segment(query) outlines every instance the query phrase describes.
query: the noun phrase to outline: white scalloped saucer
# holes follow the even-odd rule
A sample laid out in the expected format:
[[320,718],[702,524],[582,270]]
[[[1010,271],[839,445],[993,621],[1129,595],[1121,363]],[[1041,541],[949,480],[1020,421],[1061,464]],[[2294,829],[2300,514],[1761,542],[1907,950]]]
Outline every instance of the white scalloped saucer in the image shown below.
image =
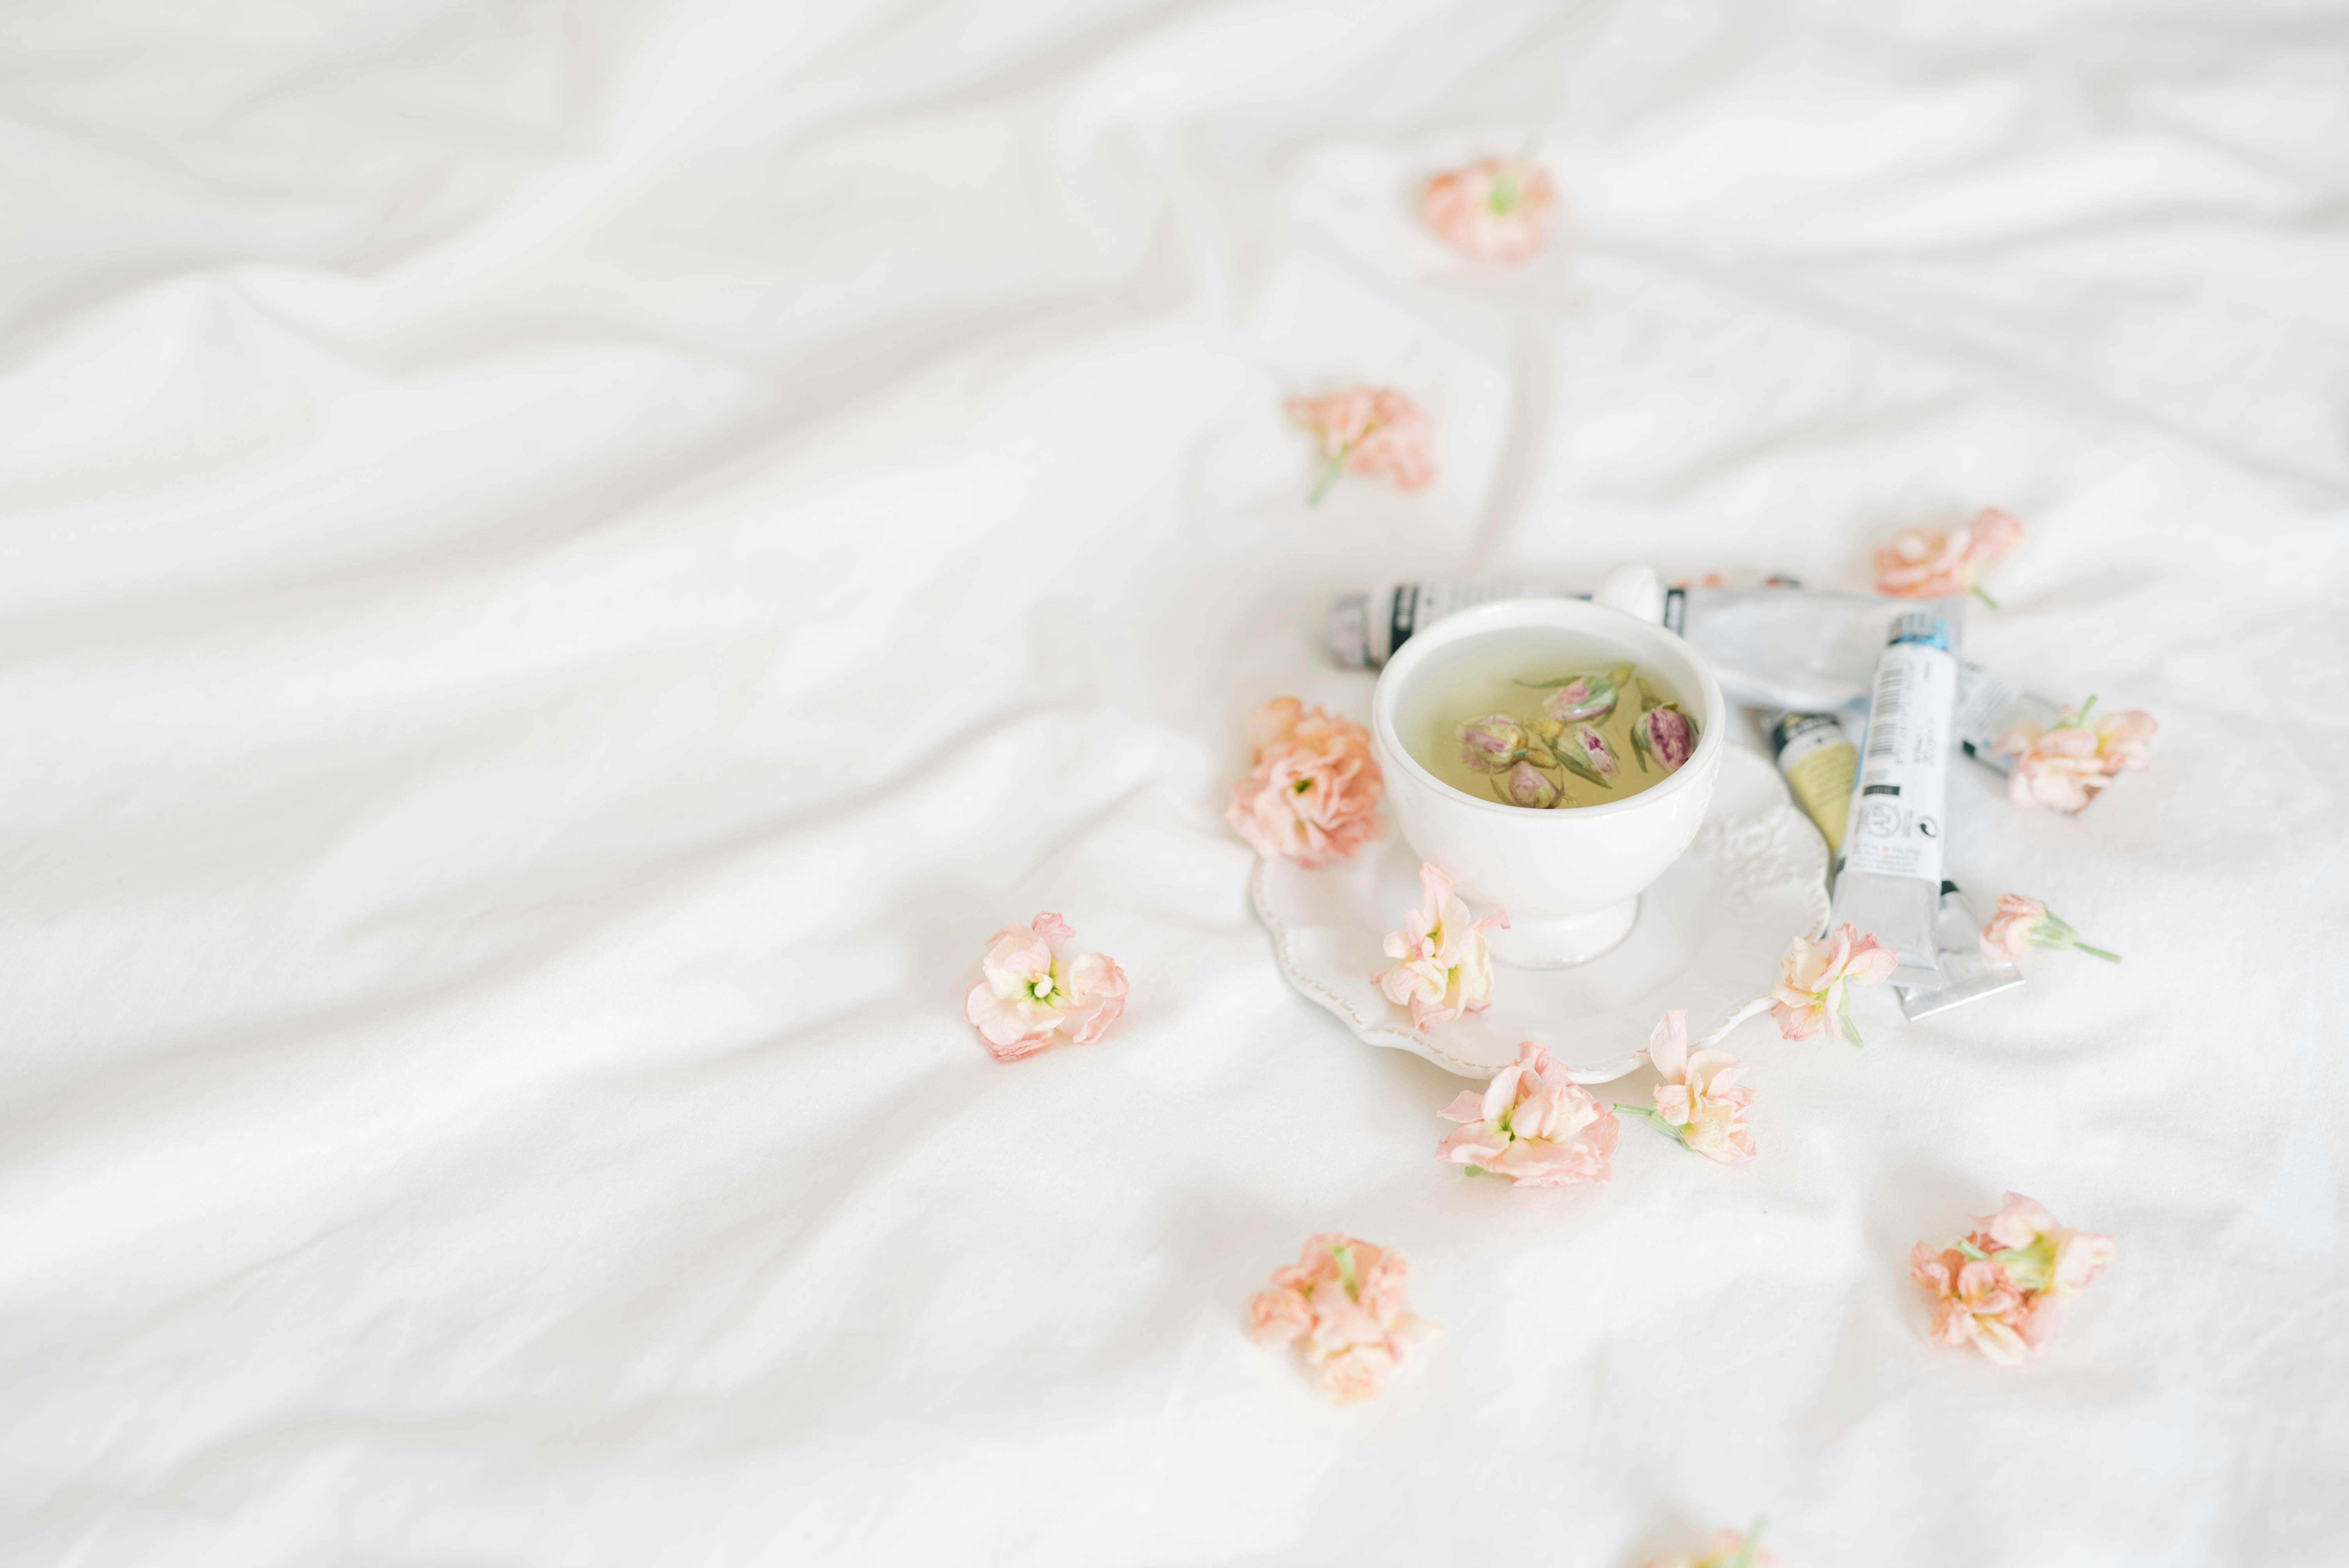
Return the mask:
[[1411,1050],[1464,1076],[1485,1078],[1517,1057],[1519,1041],[1537,1039],[1580,1083],[1606,1082],[1637,1069],[1658,1017],[1668,1008],[1685,1008],[1697,1038],[1744,1002],[1767,991],[1791,939],[1822,934],[1828,915],[1826,845],[1766,760],[1736,747],[1726,753],[1707,816],[1692,848],[1643,894],[1634,930],[1618,947],[1584,965],[1558,971],[1497,966],[1491,1007],[1415,1031],[1406,1009],[1388,1002],[1370,977],[1388,965],[1382,940],[1418,903],[1417,857],[1392,828],[1352,861],[1307,871],[1286,860],[1258,861],[1250,890],[1285,974],[1303,994],[1334,1012],[1366,1043]]

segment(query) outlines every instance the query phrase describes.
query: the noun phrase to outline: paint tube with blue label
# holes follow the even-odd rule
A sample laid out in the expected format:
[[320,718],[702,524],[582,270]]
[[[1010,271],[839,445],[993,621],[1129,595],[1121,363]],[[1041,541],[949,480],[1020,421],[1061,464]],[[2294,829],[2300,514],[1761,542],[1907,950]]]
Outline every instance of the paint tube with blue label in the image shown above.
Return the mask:
[[1931,612],[1909,612],[1895,620],[1876,671],[1858,779],[1844,835],[1843,861],[1834,890],[1831,922],[1850,923],[1897,954],[1894,985],[1926,989],[1943,985],[1935,927],[1940,908],[1947,820],[1946,790],[1958,671],[1946,621]]

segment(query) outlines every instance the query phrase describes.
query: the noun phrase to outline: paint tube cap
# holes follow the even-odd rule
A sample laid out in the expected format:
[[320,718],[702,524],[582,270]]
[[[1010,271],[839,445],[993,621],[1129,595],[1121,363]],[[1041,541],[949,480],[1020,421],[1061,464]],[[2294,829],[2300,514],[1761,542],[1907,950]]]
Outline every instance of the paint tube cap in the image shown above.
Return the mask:
[[1902,614],[1891,623],[1888,645],[1919,644],[1948,651],[1950,646],[1948,624],[1940,615],[1928,612],[1919,611]]

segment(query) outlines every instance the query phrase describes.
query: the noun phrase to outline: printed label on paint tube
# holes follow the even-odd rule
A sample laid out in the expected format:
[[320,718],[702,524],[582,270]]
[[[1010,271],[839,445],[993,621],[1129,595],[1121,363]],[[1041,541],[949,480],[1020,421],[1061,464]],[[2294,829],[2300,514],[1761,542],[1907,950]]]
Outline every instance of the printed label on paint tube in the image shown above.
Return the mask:
[[1904,643],[1886,649],[1878,669],[1866,744],[1844,844],[1845,871],[1915,879],[1938,885],[1942,875],[1947,761],[1956,682],[1956,661],[1949,653],[1922,644]]

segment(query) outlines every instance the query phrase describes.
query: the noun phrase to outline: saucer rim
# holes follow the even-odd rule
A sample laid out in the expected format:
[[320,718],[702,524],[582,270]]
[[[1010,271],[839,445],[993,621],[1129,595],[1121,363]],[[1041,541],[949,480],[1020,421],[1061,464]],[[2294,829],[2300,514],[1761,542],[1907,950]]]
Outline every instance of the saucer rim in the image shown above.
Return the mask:
[[[1273,863],[1259,856],[1249,874],[1250,903],[1272,940],[1278,965],[1293,987],[1340,1019],[1364,1044],[1414,1053],[1464,1078],[1488,1078],[1496,1069],[1492,1064],[1471,1061],[1444,1048],[1425,1032],[1388,1019],[1365,1018],[1345,998],[1303,969],[1291,945],[1299,930],[1273,912],[1265,885]],[[1717,823],[1724,827],[1788,816],[1815,840],[1819,852],[1816,879],[1809,884],[1816,917],[1806,935],[1815,941],[1823,935],[1829,908],[1826,882],[1828,851],[1814,822],[1795,805],[1777,769],[1743,748],[1730,747],[1729,756],[1746,755],[1778,787],[1779,799],[1771,805],[1733,814],[1715,811],[1709,803],[1698,834]],[[1569,1069],[1568,1078],[1581,1085],[1611,1082],[1638,1070],[1647,1058],[1645,1047],[1637,1047],[1597,1065]],[[1733,766],[1724,756],[1723,773]],[[1695,843],[1682,856],[1698,851]]]

